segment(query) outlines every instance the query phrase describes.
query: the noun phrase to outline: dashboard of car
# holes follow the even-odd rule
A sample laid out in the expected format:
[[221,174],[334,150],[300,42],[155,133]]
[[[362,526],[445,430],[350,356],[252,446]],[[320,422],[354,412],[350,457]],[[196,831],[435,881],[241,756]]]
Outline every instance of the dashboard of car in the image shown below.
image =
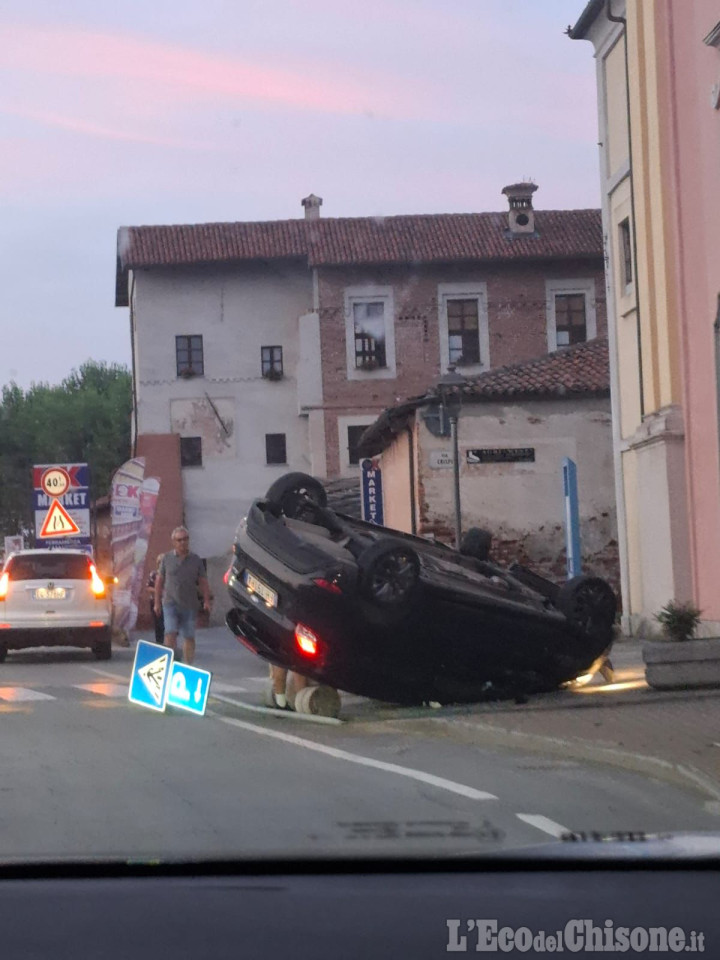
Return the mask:
[[432,958],[454,953],[505,952],[525,954],[648,951],[655,942],[660,950],[719,954],[720,859],[714,856],[704,859],[580,858],[544,860],[513,856],[492,861],[309,861],[166,864],[161,863],[5,865],[0,878],[0,923],[3,958],[38,957],[175,958],[314,958]]

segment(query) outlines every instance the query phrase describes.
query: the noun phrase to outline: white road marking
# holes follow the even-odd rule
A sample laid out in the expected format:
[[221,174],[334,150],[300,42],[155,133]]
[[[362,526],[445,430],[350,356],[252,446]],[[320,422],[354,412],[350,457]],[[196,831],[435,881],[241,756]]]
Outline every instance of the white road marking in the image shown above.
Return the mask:
[[520,820],[558,839],[564,834],[572,832],[565,827],[542,815],[532,814],[515,814]]
[[123,684],[107,682],[96,682],[98,683],[79,684],[74,686],[79,689],[100,695],[112,698],[122,698],[127,696],[127,685]]
[[107,677],[122,683],[129,684],[130,678],[127,676],[120,675],[116,673],[98,668],[88,666],[83,664],[83,669],[90,671],[101,676]]
[[213,693],[214,687],[211,686],[210,698],[242,708],[251,712],[280,717],[284,719],[328,725],[342,725],[343,721],[337,718],[327,717],[309,714],[296,713],[291,711],[253,705],[218,694]]
[[11,702],[51,700],[57,699],[56,697],[31,689],[20,687],[2,687],[0,690],[0,700]]
[[223,722],[254,733],[281,740],[287,743],[326,755],[338,759],[401,776],[474,800],[497,800],[496,795],[469,786],[421,771],[359,755],[278,731],[272,730],[232,718],[220,717]]

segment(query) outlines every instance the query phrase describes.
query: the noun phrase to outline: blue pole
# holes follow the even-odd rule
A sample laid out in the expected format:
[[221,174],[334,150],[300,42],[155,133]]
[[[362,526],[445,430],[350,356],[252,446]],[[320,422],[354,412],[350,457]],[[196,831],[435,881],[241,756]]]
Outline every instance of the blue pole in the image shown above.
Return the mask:
[[567,568],[567,575],[568,579],[579,576],[582,571],[578,491],[577,484],[577,470],[575,462],[569,458],[563,458],[563,479]]

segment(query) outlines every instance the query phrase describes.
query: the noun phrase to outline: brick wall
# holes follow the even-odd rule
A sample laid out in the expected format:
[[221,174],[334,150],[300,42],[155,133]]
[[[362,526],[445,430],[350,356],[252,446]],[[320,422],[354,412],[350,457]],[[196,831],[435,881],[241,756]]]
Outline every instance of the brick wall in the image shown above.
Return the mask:
[[[441,371],[438,308],[438,284],[482,282],[487,285],[490,362],[492,367],[515,363],[547,353],[546,280],[594,278],[598,336],[607,333],[603,263],[599,258],[593,261],[574,260],[524,263],[454,264],[413,267],[323,268],[318,271],[318,286],[328,477],[337,476],[340,470],[340,445],[345,439],[338,437],[337,420],[339,416],[366,414],[377,416],[383,409],[406,397],[424,394]],[[363,284],[393,287],[397,377],[392,379],[347,380],[344,298],[346,288]]]

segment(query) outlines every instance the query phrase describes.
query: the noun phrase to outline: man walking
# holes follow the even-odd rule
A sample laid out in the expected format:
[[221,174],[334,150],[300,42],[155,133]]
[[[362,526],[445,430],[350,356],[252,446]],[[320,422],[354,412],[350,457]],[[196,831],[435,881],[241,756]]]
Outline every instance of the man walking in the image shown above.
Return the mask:
[[164,555],[155,584],[155,597],[154,606],[156,616],[163,615],[165,627],[164,643],[177,653],[176,642],[179,633],[183,640],[183,662],[188,665],[193,664],[195,651],[195,627],[199,604],[198,591],[203,595],[203,610],[210,611],[210,596],[209,585],[201,558],[189,550],[189,534],[185,526],[176,528],[172,533],[173,550]]

